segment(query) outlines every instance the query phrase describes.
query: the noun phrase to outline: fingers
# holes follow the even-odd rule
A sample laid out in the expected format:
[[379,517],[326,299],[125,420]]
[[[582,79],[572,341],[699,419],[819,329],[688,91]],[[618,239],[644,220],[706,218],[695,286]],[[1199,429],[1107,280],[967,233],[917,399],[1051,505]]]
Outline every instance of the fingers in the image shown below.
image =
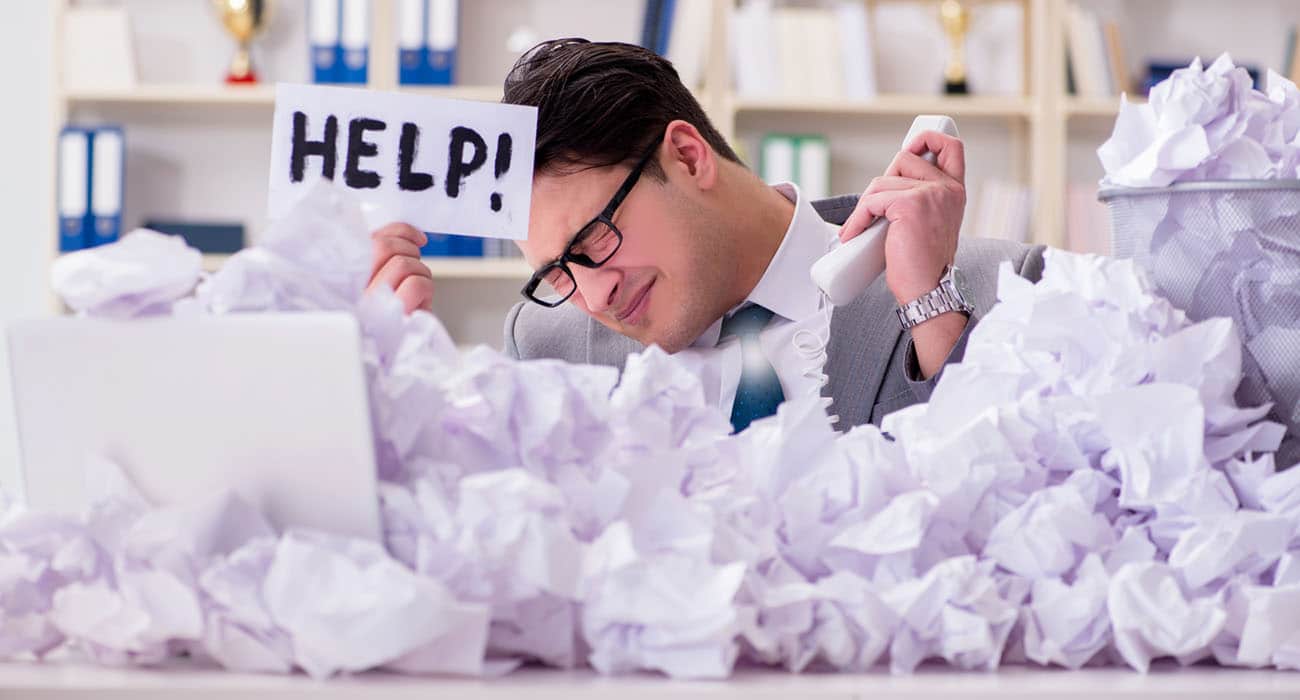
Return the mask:
[[394,223],[385,226],[372,233],[372,258],[371,279],[393,256],[404,256],[419,259],[420,249],[427,241],[427,236],[422,232],[406,224]]
[[840,234],[841,241],[846,241],[858,235],[872,224],[875,219],[880,213],[871,211],[867,205],[863,204],[864,198],[877,192],[900,191],[911,189],[920,184],[918,180],[900,176],[880,176],[872,179],[854,211],[841,227]]
[[960,139],[935,131],[925,131],[920,134],[906,147],[904,151],[918,156],[928,151],[936,155],[936,164],[939,170],[958,181],[964,183],[965,168],[964,151],[964,144]]
[[841,228],[839,235],[841,242],[846,242],[858,236],[875,223],[878,218],[886,215],[891,204],[900,197],[906,195],[911,189],[898,189],[864,194],[858,201],[857,205]]
[[906,189],[916,186],[919,182],[912,178],[894,175],[873,178],[866,189],[863,195],[881,191],[888,191]]
[[407,224],[399,222],[395,222],[386,225],[378,229],[371,234],[372,238],[389,237],[394,237],[407,240],[415,244],[419,247],[423,246],[427,240],[427,236],[422,232]]
[[898,153],[891,162],[886,172],[886,176],[898,176],[914,180],[935,181],[946,181],[952,179],[935,165],[927,161],[921,156],[904,149]]
[[406,257],[417,258],[421,257],[421,247],[404,238],[388,237],[372,239],[372,275],[392,257]]
[[405,312],[410,313],[416,310],[431,311],[434,292],[434,284],[432,279],[421,276],[409,276],[402,281],[396,290],[396,295],[402,300]]
[[432,274],[428,267],[419,259],[405,256],[396,256],[388,259],[372,277],[367,289],[372,289],[379,285],[383,285],[396,291],[407,278],[414,277],[423,277],[432,282]]

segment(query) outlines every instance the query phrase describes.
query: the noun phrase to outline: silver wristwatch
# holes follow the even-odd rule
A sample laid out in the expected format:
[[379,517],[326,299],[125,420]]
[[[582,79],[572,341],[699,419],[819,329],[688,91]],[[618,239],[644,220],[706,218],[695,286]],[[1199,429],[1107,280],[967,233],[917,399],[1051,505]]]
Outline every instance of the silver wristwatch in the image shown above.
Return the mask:
[[958,311],[970,316],[976,309],[971,301],[972,295],[961,272],[956,266],[950,265],[946,269],[938,287],[926,294],[895,309],[903,329],[909,329],[944,313]]

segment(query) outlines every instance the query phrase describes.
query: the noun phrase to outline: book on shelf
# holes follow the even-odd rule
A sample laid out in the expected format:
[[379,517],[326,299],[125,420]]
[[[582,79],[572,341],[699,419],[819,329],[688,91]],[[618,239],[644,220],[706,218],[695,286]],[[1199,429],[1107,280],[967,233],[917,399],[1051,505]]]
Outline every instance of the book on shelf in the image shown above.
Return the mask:
[[93,247],[117,241],[121,234],[125,164],[125,156],[123,130],[117,126],[98,126],[91,132],[91,153],[90,230],[87,245]]
[[197,221],[185,219],[159,218],[148,218],[142,223],[143,228],[162,233],[178,236],[189,246],[207,255],[230,255],[241,251],[245,246],[245,226],[239,222]]
[[1114,21],[1106,21],[1103,25],[1104,36],[1107,50],[1107,62],[1110,72],[1110,85],[1113,94],[1125,93],[1131,90],[1130,81],[1118,23]]
[[765,134],[761,139],[759,151],[759,172],[761,179],[770,184],[789,182],[798,186],[803,196],[808,199],[821,199],[830,196],[830,152],[828,139],[822,135],[802,134],[773,134]]
[[846,1],[814,6],[776,4],[770,0],[748,0],[732,10],[729,19],[732,47],[733,80],[737,93],[743,96],[821,98],[845,97],[865,99],[876,95],[876,72],[867,12],[863,3]]
[[1289,28],[1284,59],[1281,70],[1293,82],[1300,83],[1300,23]]
[[1024,44],[1025,26],[1024,3],[1013,1],[1009,2],[983,2],[971,4],[969,25],[966,36],[965,49],[968,87],[971,94],[982,95],[1019,96],[1025,94],[1025,55]]
[[370,29],[370,0],[309,0],[307,29],[313,82],[324,84],[366,84],[368,77]]
[[113,242],[121,235],[122,211],[124,202],[125,148],[123,130],[117,126],[84,127],[69,125],[61,131],[59,141],[57,195],[59,238],[59,251],[68,252]]
[[427,233],[428,239],[420,251],[422,257],[447,258],[521,258],[522,254],[514,242],[510,240],[441,233]]
[[976,237],[1004,239],[1024,243],[1031,242],[1031,223],[1033,211],[1032,189],[1020,183],[994,178],[974,184],[967,201],[973,203],[963,220],[962,235]]
[[731,36],[731,63],[733,70],[732,79],[737,93],[744,96],[765,96],[777,93],[777,70],[776,54],[772,49],[775,35],[771,0],[748,0],[733,9],[729,16],[729,32]]
[[712,0],[646,0],[642,25],[640,44],[667,58],[673,65],[682,83],[690,89],[698,88],[703,81],[712,24]]
[[[1116,95],[1121,86],[1116,80],[1116,73],[1124,70],[1123,65],[1111,68],[1112,52],[1109,47],[1105,25],[1096,12],[1072,2],[1067,7],[1065,19],[1066,24],[1067,54],[1076,94],[1085,97],[1104,97]],[[1118,28],[1114,30],[1118,44]]]
[[59,232],[59,250],[65,253],[86,247],[89,208],[90,170],[90,135],[86,129],[71,126],[67,126],[60,133],[58,148],[57,208]]
[[342,9],[340,31],[340,56],[336,62],[340,72],[338,82],[346,84],[365,84],[368,80],[368,69],[370,26],[370,0],[342,0]]
[[107,6],[78,4],[67,7],[62,18],[62,32],[60,44],[62,56],[61,77],[63,87],[68,90],[132,89],[138,85],[133,37],[127,8],[119,6]]
[[877,94],[875,61],[872,46],[869,15],[865,4],[858,2],[839,2],[834,7],[836,24],[839,32],[841,72],[844,96],[851,99],[870,99]]
[[641,46],[667,57],[675,7],[678,0],[646,0],[642,27]]
[[399,85],[454,85],[459,33],[459,0],[402,0],[398,7]]
[[311,57],[312,81],[317,84],[336,83],[337,79],[336,59],[338,54],[341,0],[309,0],[307,11],[308,19],[307,24],[308,44]]
[[676,0],[672,3],[671,22],[666,45],[666,56],[675,68],[682,83],[689,89],[699,88],[703,82],[712,26],[712,0]]

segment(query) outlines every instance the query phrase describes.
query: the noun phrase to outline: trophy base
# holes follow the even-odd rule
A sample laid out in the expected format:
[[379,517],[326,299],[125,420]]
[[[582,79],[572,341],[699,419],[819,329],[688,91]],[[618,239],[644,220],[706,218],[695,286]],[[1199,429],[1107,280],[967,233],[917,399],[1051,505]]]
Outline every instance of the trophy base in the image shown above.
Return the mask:
[[226,84],[254,84],[259,82],[256,71],[254,69],[253,62],[246,43],[242,41],[229,66],[225,80]]
[[966,81],[963,80],[958,82],[945,82],[945,94],[952,95],[964,95],[969,94],[968,87]]

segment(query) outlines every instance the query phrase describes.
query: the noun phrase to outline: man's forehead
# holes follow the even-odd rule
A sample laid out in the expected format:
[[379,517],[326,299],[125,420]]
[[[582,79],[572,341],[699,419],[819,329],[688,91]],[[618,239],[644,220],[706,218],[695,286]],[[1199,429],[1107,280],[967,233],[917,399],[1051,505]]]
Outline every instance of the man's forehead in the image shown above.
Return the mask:
[[618,170],[614,168],[591,168],[564,174],[538,174],[533,177],[529,230],[529,241],[536,254],[552,257],[559,255],[562,248],[578,230],[601,212],[618,186]]

